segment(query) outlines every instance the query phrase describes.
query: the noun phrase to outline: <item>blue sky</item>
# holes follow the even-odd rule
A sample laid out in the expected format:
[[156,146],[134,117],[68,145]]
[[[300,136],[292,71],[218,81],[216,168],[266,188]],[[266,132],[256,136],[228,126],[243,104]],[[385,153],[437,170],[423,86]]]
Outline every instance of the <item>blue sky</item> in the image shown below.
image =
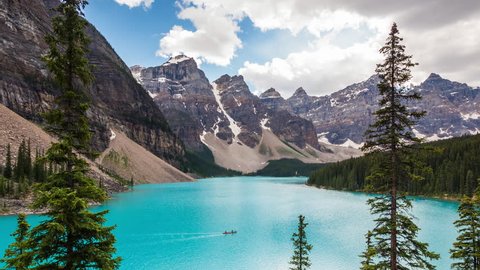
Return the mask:
[[[85,11],[86,18],[106,37],[116,51],[128,66],[139,65],[146,67],[157,66],[167,61],[169,57],[156,56],[156,52],[159,48],[159,40],[170,30],[173,25],[179,25],[188,30],[192,31],[196,30],[191,21],[178,19],[177,15],[180,9],[175,1],[164,0],[153,3],[149,8],[141,7],[131,8],[126,5],[120,5],[112,0],[98,0],[90,2]],[[308,43],[311,37],[305,30],[294,38],[289,30],[275,29],[263,32],[258,28],[254,27],[252,22],[248,17],[239,22],[241,30],[238,35],[244,45],[235,52],[235,56],[227,66],[220,66],[215,64],[201,63],[201,69],[205,71],[208,78],[212,81],[224,74],[237,75],[239,70],[245,61],[258,62],[265,62],[274,57],[285,57],[293,51],[308,47]],[[270,44],[278,44],[273,49]]]
[[303,86],[311,95],[321,95],[330,93],[351,84],[364,80],[373,74],[375,66],[381,59],[378,50],[383,43],[392,22],[397,21],[408,51],[420,65],[414,72],[414,83],[421,82],[433,71],[447,78],[480,86],[480,68],[478,64],[480,60],[480,0],[463,0],[459,3],[446,0],[403,1],[387,0],[380,2],[372,0],[351,1],[347,0],[265,0],[261,1],[229,0],[91,0],[85,11],[87,19],[94,24],[128,65],[156,66],[165,62],[169,56],[180,52],[195,58],[210,80],[214,80],[223,74],[240,74],[244,76],[253,92],[258,93],[271,87],[275,88],[286,98],[298,87]]

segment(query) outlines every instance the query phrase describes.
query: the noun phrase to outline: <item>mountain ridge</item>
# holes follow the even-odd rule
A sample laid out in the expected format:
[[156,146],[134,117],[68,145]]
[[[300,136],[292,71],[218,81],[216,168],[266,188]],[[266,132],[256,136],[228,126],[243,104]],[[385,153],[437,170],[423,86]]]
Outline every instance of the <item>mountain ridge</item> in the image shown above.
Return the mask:
[[[206,147],[214,156],[216,163],[226,168],[249,173],[266,166],[267,160],[285,158],[298,158],[305,162],[326,162],[339,160],[330,148],[319,144],[313,125],[310,121],[291,113],[286,106],[272,106],[270,100],[279,98],[279,93],[271,89],[270,94],[259,97],[252,93],[241,74],[232,76],[225,74],[210,84],[203,71],[198,67],[193,59],[183,55],[172,57],[162,65],[148,68],[137,65],[130,68],[133,75],[155,101],[166,117],[167,121],[174,131],[186,144],[187,150],[196,151],[204,151]],[[347,150],[345,154],[337,155],[343,158],[359,155],[358,151]],[[185,132],[185,122],[192,123],[190,132]],[[235,155],[243,155],[237,159]]]
[[[372,113],[378,109],[378,90],[377,86],[379,79],[377,75],[373,75],[363,82],[353,84],[331,94],[322,96],[309,96],[303,89],[296,91],[287,101],[292,112],[313,122],[320,141],[329,144],[357,147],[361,146],[364,139],[363,135],[367,128],[373,121]],[[480,88],[473,88],[466,84],[448,80],[435,73],[431,73],[421,84],[409,86],[408,90],[418,92],[423,96],[422,100],[410,103],[410,106],[423,109],[427,112],[426,116],[419,120],[413,131],[420,137],[430,141],[461,136],[465,134],[475,134],[480,132]]]
[[[128,68],[106,40],[92,25],[88,24],[86,30],[87,34],[91,40],[87,57],[93,66],[94,81],[85,91],[86,96],[91,100],[91,109],[87,112],[93,133],[92,145],[99,153],[108,147],[111,127],[122,131],[129,137],[153,153],[178,167],[182,166],[185,160],[185,152],[183,144],[171,131],[163,115],[148,95],[132,76]],[[56,14],[50,9],[59,4],[59,0],[50,0],[34,1],[18,0],[18,1],[0,1],[0,38],[4,43],[0,50],[0,66],[2,70],[0,77],[0,102],[22,116],[37,123],[42,123],[41,114],[51,108],[54,99],[59,93],[59,89],[54,83],[41,58],[48,48],[44,40],[45,36],[51,33],[50,18]]]

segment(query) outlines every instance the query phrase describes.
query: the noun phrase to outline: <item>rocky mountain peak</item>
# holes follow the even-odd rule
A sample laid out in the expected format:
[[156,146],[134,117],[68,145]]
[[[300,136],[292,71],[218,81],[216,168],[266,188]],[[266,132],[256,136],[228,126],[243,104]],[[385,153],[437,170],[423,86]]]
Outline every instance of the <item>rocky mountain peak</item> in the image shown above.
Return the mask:
[[179,63],[188,64],[195,63],[195,67],[196,65],[196,63],[194,59],[185,55],[181,54],[183,55],[178,55],[170,57],[168,61],[162,65],[179,64]]
[[[200,137],[205,132],[214,132],[217,137],[228,142],[231,142],[233,135],[229,127],[229,122],[219,107],[214,94],[213,89],[203,71],[199,69],[194,59],[183,55],[179,55],[169,59],[169,60],[160,66],[146,68],[142,70],[138,80],[148,92],[165,116],[171,128],[176,135],[181,138],[188,150],[201,151],[204,147]],[[135,77],[135,70],[132,71]]]
[[374,74],[372,75],[364,82],[369,83],[373,83],[378,84],[380,81],[380,76],[378,74]]
[[462,93],[462,95],[467,95],[472,97],[476,95],[476,91],[472,91],[474,89],[466,84],[448,80],[443,78],[439,74],[431,73],[427,79],[423,82],[419,86],[422,90],[433,91],[446,94],[451,93]]
[[308,96],[307,92],[305,91],[303,87],[298,87],[300,88],[297,88],[292,96],[293,97],[299,97]]
[[214,82],[217,86],[217,90],[222,94],[226,91],[230,92],[234,91],[235,92],[243,92],[244,94],[248,96],[253,95],[250,91],[242,75],[238,75],[230,76],[226,74],[214,81]]
[[278,92],[273,88],[270,88],[264,92],[259,96],[261,99],[270,98],[282,98],[280,93]]
[[435,73],[431,73],[426,80],[427,81],[441,80],[443,79],[439,74]]

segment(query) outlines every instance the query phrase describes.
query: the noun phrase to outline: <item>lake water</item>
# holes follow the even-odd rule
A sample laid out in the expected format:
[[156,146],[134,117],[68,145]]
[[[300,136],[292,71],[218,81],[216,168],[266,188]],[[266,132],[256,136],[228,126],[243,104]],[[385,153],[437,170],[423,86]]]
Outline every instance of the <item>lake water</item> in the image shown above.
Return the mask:
[[[96,209],[109,209],[108,219],[110,224],[117,224],[115,231],[118,253],[123,259],[121,269],[186,269],[190,270],[261,269],[287,269],[292,252],[291,234],[295,231],[299,214],[305,215],[308,223],[307,237],[313,248],[311,253],[312,269],[333,270],[350,270],[359,268],[360,260],[358,256],[364,249],[364,235],[373,223],[365,202],[369,198],[366,194],[321,190],[303,185],[305,178],[232,177],[207,179],[192,183],[179,183],[136,186],[134,191],[115,195],[107,204]],[[449,269],[450,261],[448,252],[456,236],[456,231],[452,224],[457,217],[457,203],[433,200],[416,199],[414,203],[414,214],[417,218],[416,222],[422,229],[419,239],[430,243],[431,249],[441,254],[442,258],[436,264],[439,269]],[[0,253],[4,250],[11,241],[9,234],[16,228],[16,216],[0,217]],[[223,230],[238,230],[237,235],[222,235]],[[36,224],[39,216],[30,216],[29,221]]]

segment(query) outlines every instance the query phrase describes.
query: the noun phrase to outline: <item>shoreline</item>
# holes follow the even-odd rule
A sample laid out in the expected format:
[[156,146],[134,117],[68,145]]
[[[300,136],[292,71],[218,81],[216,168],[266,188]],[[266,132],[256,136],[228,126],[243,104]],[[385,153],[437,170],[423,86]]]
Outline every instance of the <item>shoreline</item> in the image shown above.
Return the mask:
[[[406,197],[413,197],[423,199],[436,200],[452,202],[460,202],[461,199],[463,195],[458,195],[444,194],[443,196],[435,195],[423,195],[407,194]],[[319,189],[331,190],[343,192],[347,192],[360,193],[364,194],[379,195],[383,193],[381,193],[369,192],[357,190],[338,189],[330,188],[325,186],[321,186],[305,183],[305,185],[311,187]]]
[[[5,198],[0,198],[0,217],[11,216],[15,216],[22,213],[28,215],[41,215],[46,213],[48,209],[33,210],[30,206],[33,201],[33,197],[31,193],[23,199]],[[111,195],[127,192],[134,190],[130,188],[125,188],[124,190],[120,190],[115,192],[108,192],[108,198],[105,202],[110,200],[114,197]],[[93,203],[88,203],[89,207],[103,205],[100,203]],[[7,205],[7,207],[3,206]]]

